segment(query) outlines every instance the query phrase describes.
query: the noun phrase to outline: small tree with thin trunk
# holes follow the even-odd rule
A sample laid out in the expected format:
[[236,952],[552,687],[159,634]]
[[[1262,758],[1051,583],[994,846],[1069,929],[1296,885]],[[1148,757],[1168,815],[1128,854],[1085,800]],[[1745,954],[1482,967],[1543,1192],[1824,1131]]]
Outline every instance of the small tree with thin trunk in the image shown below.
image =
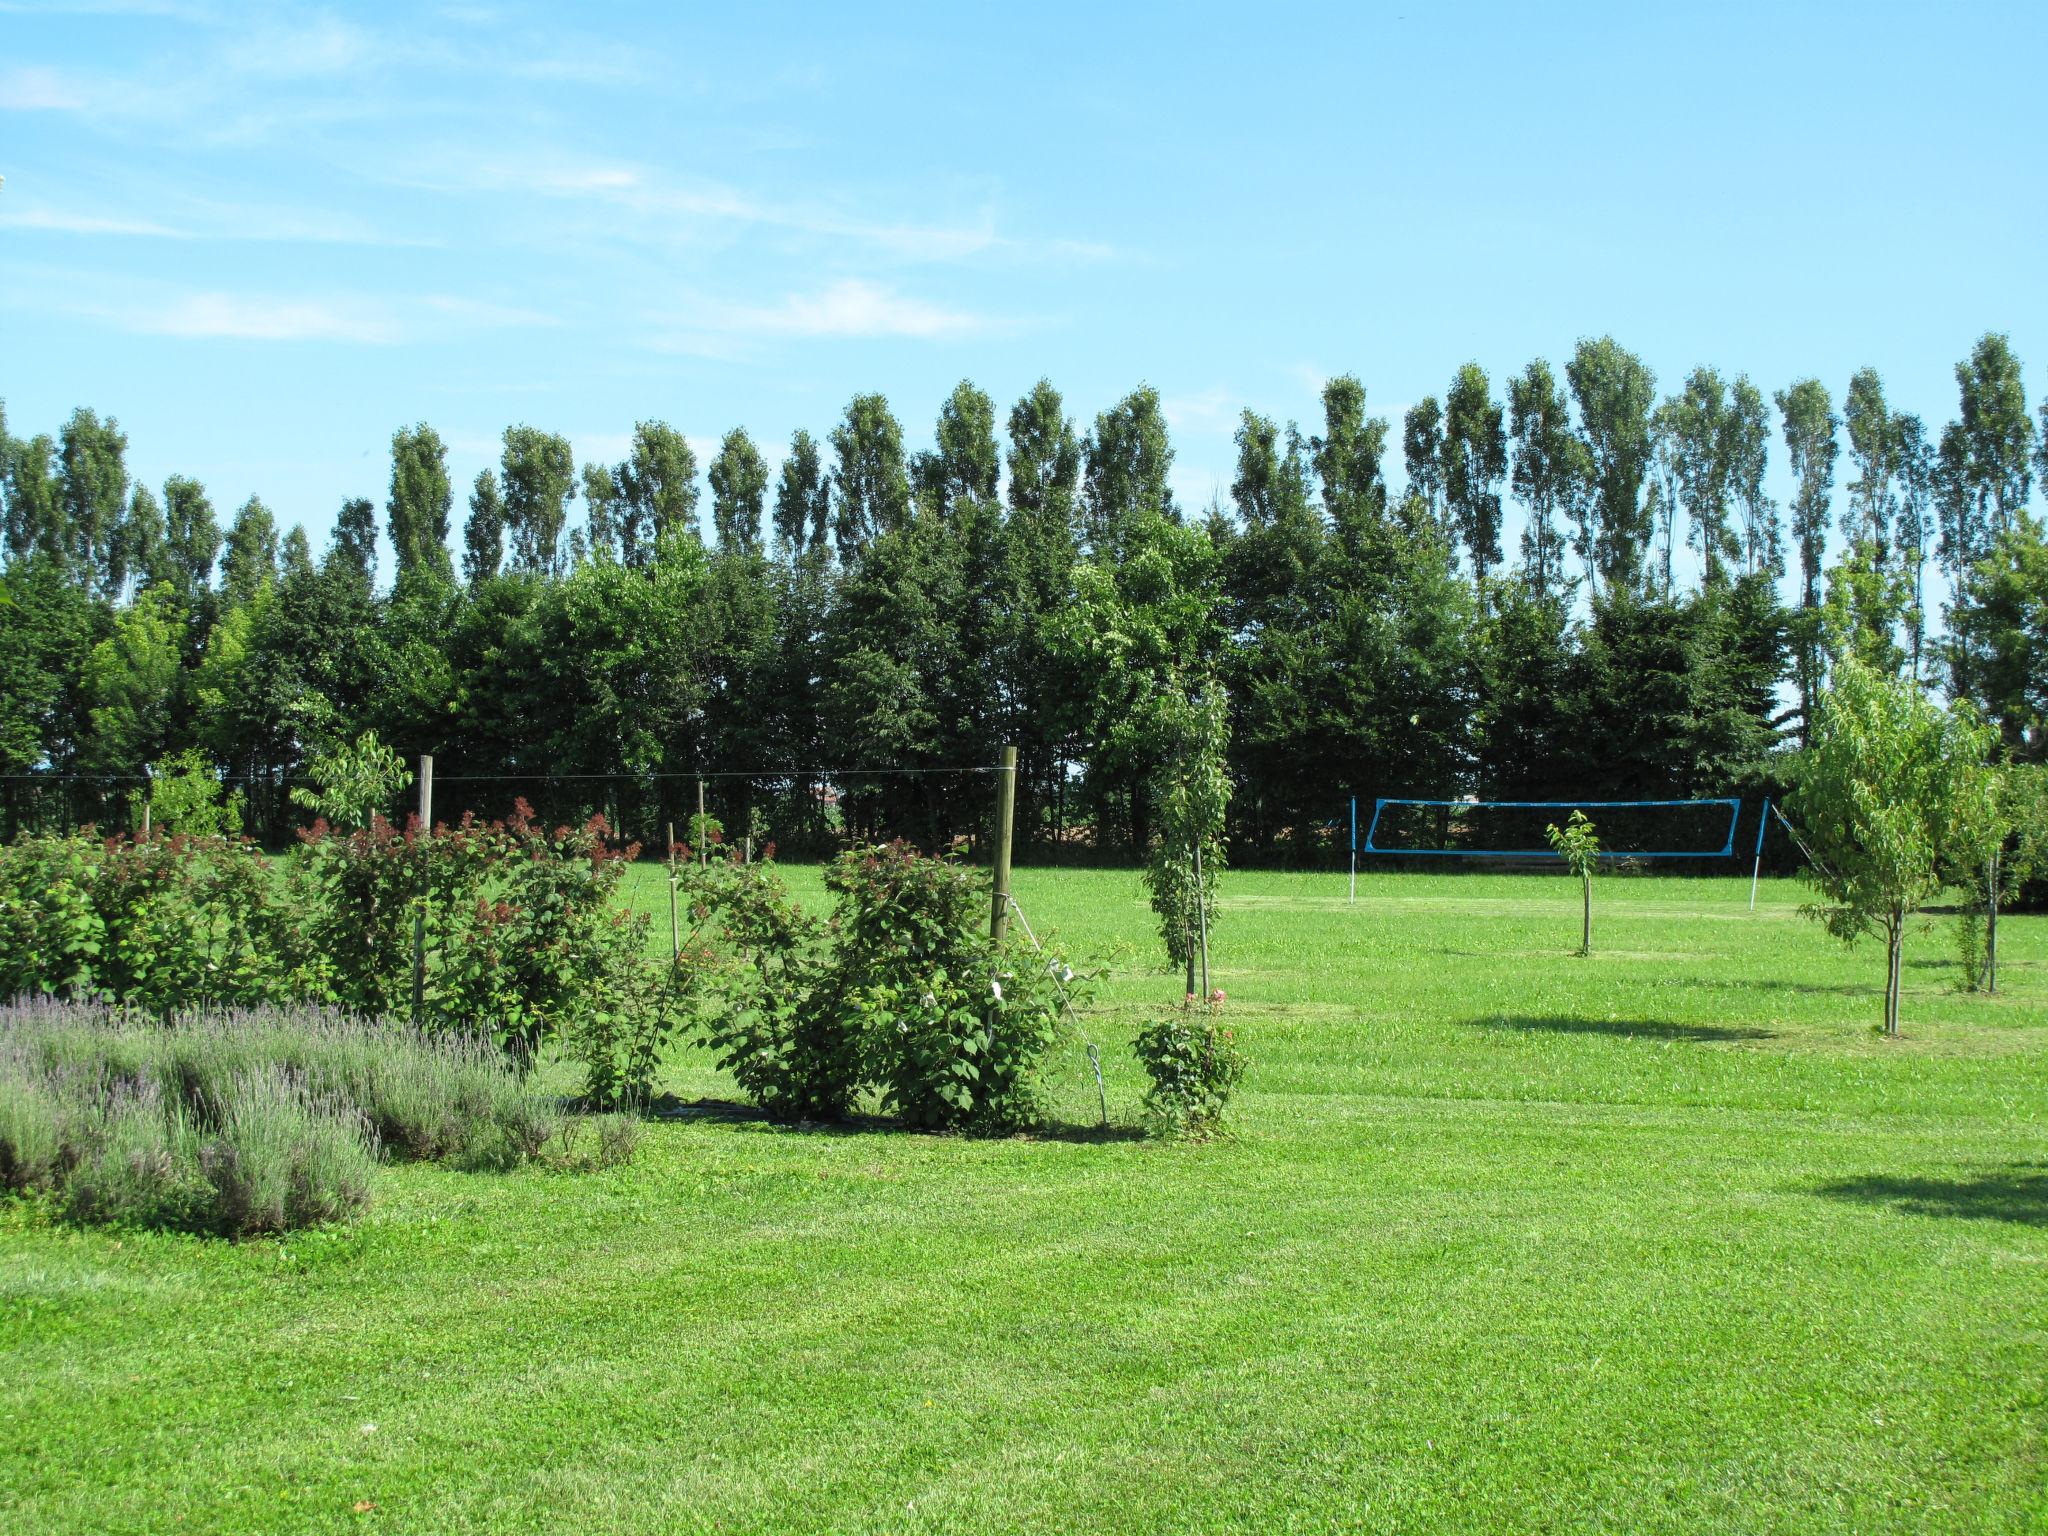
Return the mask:
[[1212,680],[1194,689],[1163,688],[1155,699],[1148,722],[1159,756],[1150,784],[1158,840],[1144,876],[1171,961],[1185,968],[1189,996],[1197,993],[1197,963],[1199,958],[1206,988],[1206,927],[1213,922],[1218,876],[1225,863],[1223,833],[1230,790],[1227,756],[1229,738],[1228,701],[1224,689]]
[[1967,894],[1957,928],[1965,990],[1997,992],[1998,920],[2002,906],[2020,892],[2048,862],[2048,765],[2003,762],[1992,765],[1959,810],[1957,839],[1944,860],[1947,880]]
[[1846,657],[1835,666],[1832,685],[1822,697],[1811,744],[1801,756],[1790,808],[1802,829],[1811,860],[1803,873],[1822,899],[1805,909],[1847,944],[1874,933],[1885,939],[1887,962],[1883,1025],[1886,1036],[1898,1036],[1903,934],[1908,918],[1944,887],[1944,866],[1966,851],[1973,817],[1984,796],[1991,734],[1966,711],[1939,708],[1908,682]]
[[1576,953],[1584,957],[1591,953],[1591,902],[1592,880],[1601,852],[1596,830],[1582,810],[1574,809],[1562,828],[1552,822],[1547,828],[1547,836],[1552,848],[1581,882],[1583,899],[1582,942]]

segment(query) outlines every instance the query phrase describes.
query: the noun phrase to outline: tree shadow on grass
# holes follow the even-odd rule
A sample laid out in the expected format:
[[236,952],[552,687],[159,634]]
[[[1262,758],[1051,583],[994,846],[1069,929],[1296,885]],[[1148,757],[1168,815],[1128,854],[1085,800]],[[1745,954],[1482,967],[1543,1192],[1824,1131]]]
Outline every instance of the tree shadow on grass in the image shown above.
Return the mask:
[[1080,1124],[1049,1122],[1014,1132],[928,1132],[890,1116],[855,1113],[837,1121],[787,1121],[770,1118],[756,1105],[721,1099],[682,1100],[665,1094],[648,1108],[651,1119],[670,1121],[711,1121],[750,1131],[787,1135],[845,1136],[874,1133],[918,1134],[955,1134],[975,1140],[1017,1140],[1082,1144],[1100,1144],[1144,1140],[1147,1133],[1140,1127],[1123,1124]]
[[1467,1021],[1471,1027],[1495,1030],[1573,1034],[1595,1034],[1657,1041],[1718,1042],[1750,1041],[1775,1038],[1775,1031],[1751,1026],[1723,1026],[1642,1019],[1599,1019],[1562,1016],[1528,1016],[1496,1015]]
[[1916,1215],[2002,1221],[2048,1228],[2048,1164],[2015,1163],[1970,1178],[1950,1179],[1874,1175],[1820,1185],[1814,1192],[1828,1198],[1873,1205],[1885,1205]]

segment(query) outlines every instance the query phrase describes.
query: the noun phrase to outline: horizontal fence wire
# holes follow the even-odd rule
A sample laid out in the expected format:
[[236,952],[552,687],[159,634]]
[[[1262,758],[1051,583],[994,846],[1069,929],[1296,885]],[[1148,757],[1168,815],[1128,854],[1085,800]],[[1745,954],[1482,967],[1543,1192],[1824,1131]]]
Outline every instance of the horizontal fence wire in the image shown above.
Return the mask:
[[1373,815],[1359,852],[1385,857],[1484,858],[1515,860],[1548,860],[1562,857],[1556,850],[1539,846],[1505,848],[1483,847],[1381,847],[1376,840],[1383,816],[1389,806],[1474,812],[1546,810],[1618,810],[1639,811],[1726,808],[1730,817],[1721,847],[1701,849],[1601,849],[1596,857],[1605,860],[1654,859],[1712,859],[1732,857],[1742,801],[1735,797],[1679,799],[1478,801],[1384,797],[1375,800]]

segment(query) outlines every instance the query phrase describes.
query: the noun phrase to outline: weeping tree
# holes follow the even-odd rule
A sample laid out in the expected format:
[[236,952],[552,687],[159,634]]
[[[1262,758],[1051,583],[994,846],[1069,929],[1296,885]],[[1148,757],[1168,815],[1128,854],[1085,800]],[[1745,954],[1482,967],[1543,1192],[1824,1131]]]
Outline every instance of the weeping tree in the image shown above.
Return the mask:
[[1898,1036],[1903,935],[1909,918],[1944,887],[1946,872],[1973,852],[1991,776],[1985,762],[1993,736],[1966,708],[1943,709],[1908,682],[1846,656],[1835,665],[1832,685],[1822,697],[1810,746],[1802,753],[1789,807],[1811,854],[1803,876],[1816,888],[1821,900],[1805,909],[1847,944],[1871,934],[1884,937],[1887,961],[1883,1024],[1886,1036]]
[[1144,876],[1170,960],[1185,969],[1188,995],[1197,994],[1197,962],[1202,995],[1207,996],[1207,926],[1213,919],[1218,877],[1225,862],[1223,832],[1230,797],[1228,695],[1213,678],[1193,688],[1163,688],[1151,701],[1148,725],[1157,753],[1149,787],[1157,838]]

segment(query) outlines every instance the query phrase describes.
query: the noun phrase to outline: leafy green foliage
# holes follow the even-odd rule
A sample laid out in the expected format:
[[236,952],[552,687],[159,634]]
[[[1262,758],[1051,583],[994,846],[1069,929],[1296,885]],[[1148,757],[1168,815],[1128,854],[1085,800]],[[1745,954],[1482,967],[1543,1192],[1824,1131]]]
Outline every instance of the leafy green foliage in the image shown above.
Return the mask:
[[865,1091],[913,1126],[993,1131],[1024,1127],[1038,1118],[1037,1078],[1044,1056],[1061,1037],[1078,980],[1062,955],[1035,951],[1015,936],[998,948],[985,933],[989,896],[985,881],[949,860],[925,857],[901,843],[846,852],[825,873],[837,909],[829,926],[795,906],[771,865],[722,860],[691,876],[692,912],[710,950],[723,957],[715,984],[723,1007],[705,1007],[704,1037],[746,1093],[767,1112],[782,1118],[835,1119],[846,1115]]
[[[483,823],[471,817],[429,833],[412,823],[402,832],[380,817],[344,837],[319,822],[303,836],[304,851],[294,872],[312,913],[307,926],[317,965],[313,995],[374,1016],[399,1016],[411,1011],[413,917],[424,918],[427,965],[421,1000],[421,1019],[449,1028],[486,1030],[516,1060],[530,1061],[544,1039],[577,1037],[587,1024],[608,1031],[629,998],[647,999],[635,970],[648,919],[620,911],[611,897],[635,848],[615,847],[601,815],[574,826],[543,827],[522,799],[507,820]],[[592,1089],[609,1102],[636,1073],[620,1069],[611,1043],[592,1047],[604,1060]]]
[[1552,849],[1565,863],[1570,872],[1581,881],[1583,901],[1582,941],[1578,953],[1583,956],[1591,953],[1591,894],[1593,877],[1598,868],[1600,845],[1595,828],[1582,809],[1574,809],[1561,829],[1555,822],[1547,825],[1546,836]]
[[[468,1036],[430,1034],[320,1011],[266,1009],[198,1014],[167,1028],[147,1024],[127,1010],[44,1003],[0,1008],[0,1189],[48,1196],[68,1219],[249,1236],[348,1218],[368,1204],[370,1166],[386,1152],[474,1169],[504,1170],[541,1159],[562,1136],[560,1116],[548,1098],[516,1076],[500,1054]],[[630,1158],[631,1139],[600,1125],[600,1166]]]
[[1908,682],[1885,676],[1848,657],[1837,665],[1788,804],[1813,856],[1803,872],[1821,896],[1811,913],[1846,944],[1872,932],[1884,935],[1888,960],[1884,1032],[1899,1033],[1900,955],[1907,918],[1942,888],[1944,862],[1964,850],[1972,826],[1980,824],[1989,781],[1985,763],[1991,735],[1964,710],[1939,708]]
[[1220,1130],[1230,1100],[1249,1066],[1236,1041],[1234,1030],[1224,1025],[1211,1008],[1185,1010],[1142,1027],[1134,1039],[1134,1050],[1150,1081],[1144,1100],[1147,1116],[1158,1133],[1199,1139]]
[[1214,925],[1220,872],[1225,864],[1223,833],[1231,789],[1227,760],[1229,732],[1227,699],[1221,687],[1212,683],[1192,698],[1163,691],[1153,697],[1150,725],[1157,732],[1153,748],[1157,762],[1150,787],[1157,841],[1145,871],[1145,881],[1171,964],[1191,972],[1204,929]]
[[703,1038],[746,1095],[778,1119],[841,1119],[851,1107],[861,1079],[859,1043],[835,1004],[825,923],[794,904],[771,863],[745,864],[725,857],[690,871],[691,919],[724,961],[714,976],[716,1002],[705,1009]]
[[232,836],[242,831],[246,799],[241,790],[228,791],[198,749],[188,748],[164,758],[150,779],[148,793],[152,827],[163,832],[205,838]]
[[390,814],[398,797],[413,783],[413,775],[399,754],[381,742],[374,731],[365,731],[352,742],[341,742],[314,756],[309,767],[310,787],[295,787],[291,792],[291,801],[339,829],[350,830],[367,826],[376,814]]

